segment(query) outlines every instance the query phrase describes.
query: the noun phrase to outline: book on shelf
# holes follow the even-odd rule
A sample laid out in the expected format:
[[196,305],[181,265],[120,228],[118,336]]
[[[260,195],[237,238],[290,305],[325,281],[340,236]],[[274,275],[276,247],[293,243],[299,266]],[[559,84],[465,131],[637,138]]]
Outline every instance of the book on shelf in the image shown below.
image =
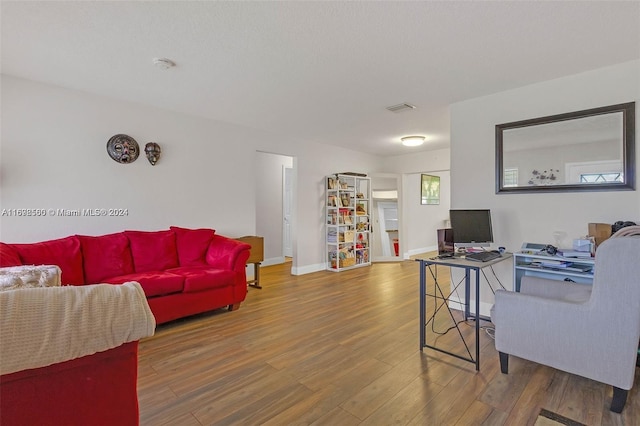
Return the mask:
[[594,265],[579,264],[575,264],[571,263],[564,269],[568,271],[587,273],[592,272],[593,266]]
[[568,258],[591,258],[591,253],[589,252],[579,251],[571,249],[560,249],[557,251],[557,255],[561,257]]
[[592,273],[593,265],[562,261],[552,260],[542,260],[544,261],[523,262],[518,264],[517,266],[526,267],[555,270],[559,270],[575,272],[588,273]]
[[533,266],[545,267],[558,268],[564,268],[567,266],[567,262],[560,261],[556,260],[542,260],[540,261],[531,262],[532,267]]

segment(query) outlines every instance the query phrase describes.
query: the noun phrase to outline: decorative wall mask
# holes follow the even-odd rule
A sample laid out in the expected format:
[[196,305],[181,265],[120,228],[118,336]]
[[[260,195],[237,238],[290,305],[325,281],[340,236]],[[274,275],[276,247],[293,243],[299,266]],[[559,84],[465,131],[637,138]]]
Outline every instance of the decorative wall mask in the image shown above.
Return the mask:
[[117,162],[125,164],[134,162],[138,157],[140,152],[138,143],[130,136],[123,134],[116,134],[107,141],[107,151],[110,157]]
[[161,154],[161,150],[160,146],[156,143],[154,142],[150,142],[145,145],[145,153],[149,162],[150,162],[152,166],[156,164],[156,163],[159,159]]

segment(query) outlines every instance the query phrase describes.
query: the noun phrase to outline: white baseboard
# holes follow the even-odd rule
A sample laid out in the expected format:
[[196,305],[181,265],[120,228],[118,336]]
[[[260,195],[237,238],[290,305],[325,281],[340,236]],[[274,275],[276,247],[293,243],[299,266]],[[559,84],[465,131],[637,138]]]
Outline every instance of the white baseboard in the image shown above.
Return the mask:
[[263,260],[263,262],[261,262],[261,266],[268,266],[285,263],[285,257],[283,256],[279,256],[281,257],[276,257]]
[[407,253],[408,256],[405,257],[405,259],[409,259],[409,256],[413,256],[419,254],[435,251],[437,251],[437,246],[428,246],[430,247],[426,247],[415,249],[409,250]]
[[292,267],[291,271],[292,275],[302,275],[315,272],[322,271],[326,270],[326,264],[324,263],[319,263],[321,264],[307,265],[299,267]]

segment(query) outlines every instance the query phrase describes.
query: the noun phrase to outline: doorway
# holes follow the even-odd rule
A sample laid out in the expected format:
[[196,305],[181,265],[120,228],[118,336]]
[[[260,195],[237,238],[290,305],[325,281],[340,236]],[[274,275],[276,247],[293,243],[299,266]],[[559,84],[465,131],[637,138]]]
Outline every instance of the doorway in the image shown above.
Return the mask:
[[256,156],[255,179],[255,200],[256,222],[255,229],[256,235],[264,237],[264,259],[262,266],[278,264],[293,260],[293,247],[295,239],[295,227],[293,223],[293,212],[295,204],[294,178],[295,180],[294,158],[286,155],[257,151]]
[[372,227],[371,260],[375,262],[402,261],[402,225],[401,202],[401,176],[396,174],[382,173],[375,173],[371,175],[372,195]]

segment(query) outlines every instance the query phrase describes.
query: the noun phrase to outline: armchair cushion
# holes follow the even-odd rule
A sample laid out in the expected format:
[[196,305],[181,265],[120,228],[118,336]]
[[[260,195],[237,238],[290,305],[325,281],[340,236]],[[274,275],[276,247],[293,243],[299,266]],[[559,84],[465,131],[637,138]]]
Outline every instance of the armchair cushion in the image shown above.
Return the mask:
[[524,276],[521,281],[521,293],[541,297],[579,303],[586,302],[591,297],[591,286],[589,285],[553,280],[530,276]]

